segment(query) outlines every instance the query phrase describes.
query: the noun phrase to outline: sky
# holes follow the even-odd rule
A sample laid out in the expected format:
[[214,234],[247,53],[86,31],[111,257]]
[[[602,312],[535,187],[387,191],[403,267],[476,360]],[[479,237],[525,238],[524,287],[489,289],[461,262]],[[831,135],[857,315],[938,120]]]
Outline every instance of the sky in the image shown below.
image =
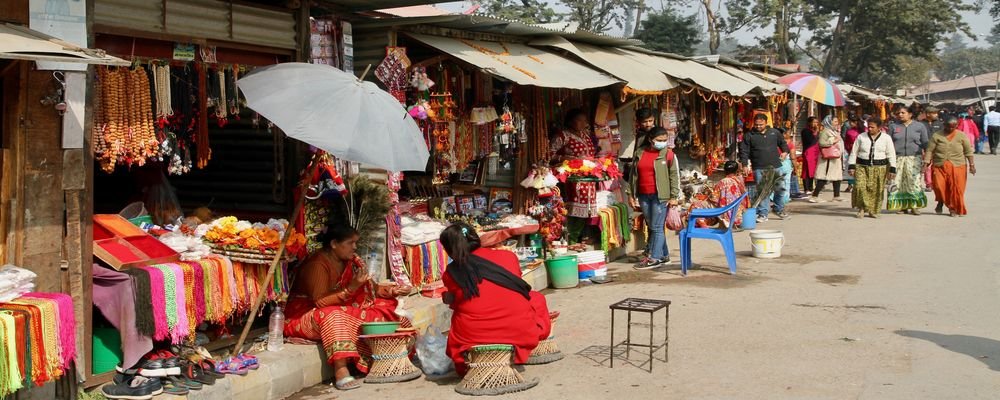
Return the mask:
[[[993,24],[992,18],[984,11],[979,14],[972,12],[966,12],[962,13],[965,20],[970,26],[973,33],[978,36],[978,41],[973,41],[967,38],[966,41],[970,46],[975,46],[984,47],[988,46],[984,39],[989,34]],[[732,36],[737,39],[743,44],[753,44],[755,37],[759,35],[766,35],[767,32],[747,30],[738,32]],[[457,1],[436,5],[449,11],[458,12],[468,9],[471,5],[471,1]],[[646,0],[646,4],[653,9],[659,9],[665,1],[657,0]],[[614,30],[608,33],[616,36],[621,34],[622,30]],[[689,8],[687,12],[693,12],[695,8]],[[547,0],[551,4],[556,2],[552,0]],[[565,11],[558,8],[557,6],[556,11]],[[702,22],[704,25],[704,18],[702,17]]]

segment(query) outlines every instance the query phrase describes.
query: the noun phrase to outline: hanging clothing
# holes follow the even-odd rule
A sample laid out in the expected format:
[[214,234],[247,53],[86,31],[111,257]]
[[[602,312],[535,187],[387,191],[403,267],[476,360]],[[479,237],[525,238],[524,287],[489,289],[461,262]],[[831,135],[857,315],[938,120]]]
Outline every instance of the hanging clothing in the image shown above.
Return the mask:
[[323,250],[312,255],[302,263],[293,294],[287,306],[284,334],[288,336],[321,342],[326,353],[328,363],[344,359],[354,363],[355,367],[363,373],[367,373],[371,352],[366,342],[358,338],[362,322],[401,321],[401,326],[408,327],[410,322],[396,315],[397,300],[376,297],[374,284],[370,281],[356,290],[346,304],[330,304],[329,296],[352,283],[355,271],[367,268],[358,256],[343,265],[343,271],[339,272],[338,263]]
[[[454,362],[458,375],[464,375],[468,369],[463,354],[474,346],[490,344],[507,344],[515,346],[514,361],[519,364],[526,362],[531,352],[537,345],[539,341],[547,338],[550,334],[551,324],[547,305],[544,296],[535,291],[530,291],[528,300],[521,294],[484,278],[478,285],[479,297],[467,298],[452,276],[449,268],[443,276],[443,282],[448,291],[454,298],[450,305],[453,312],[446,353]],[[521,276],[520,266],[515,254],[509,251],[482,248],[475,250],[472,254],[495,264],[517,277]]]

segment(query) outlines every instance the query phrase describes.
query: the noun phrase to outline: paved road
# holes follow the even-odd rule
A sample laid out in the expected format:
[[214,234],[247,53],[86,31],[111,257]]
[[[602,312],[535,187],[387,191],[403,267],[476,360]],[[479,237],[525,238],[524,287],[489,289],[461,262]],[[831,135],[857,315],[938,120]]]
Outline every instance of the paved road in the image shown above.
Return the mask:
[[[559,344],[569,356],[556,364],[528,367],[525,375],[542,379],[539,387],[507,399],[605,399],[1000,399],[1000,244],[1000,201],[1000,156],[980,156],[978,162],[980,174],[970,179],[967,198],[971,215],[961,218],[932,215],[885,215],[880,219],[855,220],[848,203],[792,204],[792,220],[767,222],[766,228],[783,230],[788,240],[782,258],[769,261],[750,258],[748,233],[737,234],[738,276],[728,276],[720,249],[715,244],[696,242],[694,258],[704,266],[687,278],[680,278],[675,265],[663,271],[634,272],[624,263],[613,266],[619,282],[549,293],[550,309],[563,311],[557,329]],[[670,362],[655,362],[653,374],[645,372],[640,351],[632,351],[632,362],[616,361],[615,369],[608,369],[609,304],[626,297],[644,297],[672,300]],[[435,399],[456,397],[449,382],[438,384],[421,379],[407,384],[369,385],[351,392],[337,392],[329,386],[313,387],[297,395],[296,399]],[[641,325],[632,333],[642,340],[649,326]],[[679,259],[675,236],[670,244],[675,259]],[[619,338],[625,332],[619,319]]]

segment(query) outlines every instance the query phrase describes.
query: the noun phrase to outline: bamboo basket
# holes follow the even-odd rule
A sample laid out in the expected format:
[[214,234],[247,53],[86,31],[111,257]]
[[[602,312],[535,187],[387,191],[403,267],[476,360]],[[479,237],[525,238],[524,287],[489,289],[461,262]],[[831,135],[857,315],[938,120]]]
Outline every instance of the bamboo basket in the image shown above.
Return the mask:
[[469,370],[461,382],[456,386],[455,391],[461,394],[477,396],[482,395],[498,395],[527,390],[539,384],[537,377],[527,381],[512,365],[514,347],[510,345],[493,344],[489,345],[474,346],[466,353],[467,363]]
[[551,324],[550,335],[545,339],[540,341],[536,347],[531,353],[525,364],[530,365],[537,365],[550,363],[561,360],[564,356],[555,341],[555,337],[554,333],[556,324],[559,314],[558,312],[551,312],[550,317]]
[[383,335],[363,335],[359,337],[367,341],[371,349],[372,363],[364,383],[390,383],[410,381],[422,377],[422,372],[412,364],[409,358],[409,350],[415,340],[414,335],[410,333]]

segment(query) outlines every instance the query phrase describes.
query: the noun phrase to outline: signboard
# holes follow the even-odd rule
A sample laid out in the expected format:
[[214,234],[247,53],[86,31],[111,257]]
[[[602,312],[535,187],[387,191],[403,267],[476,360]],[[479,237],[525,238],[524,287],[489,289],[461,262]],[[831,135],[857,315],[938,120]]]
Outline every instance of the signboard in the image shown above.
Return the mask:
[[354,73],[353,56],[353,36],[351,23],[344,21],[342,24],[342,38],[343,60],[343,64],[342,69],[347,72]]

